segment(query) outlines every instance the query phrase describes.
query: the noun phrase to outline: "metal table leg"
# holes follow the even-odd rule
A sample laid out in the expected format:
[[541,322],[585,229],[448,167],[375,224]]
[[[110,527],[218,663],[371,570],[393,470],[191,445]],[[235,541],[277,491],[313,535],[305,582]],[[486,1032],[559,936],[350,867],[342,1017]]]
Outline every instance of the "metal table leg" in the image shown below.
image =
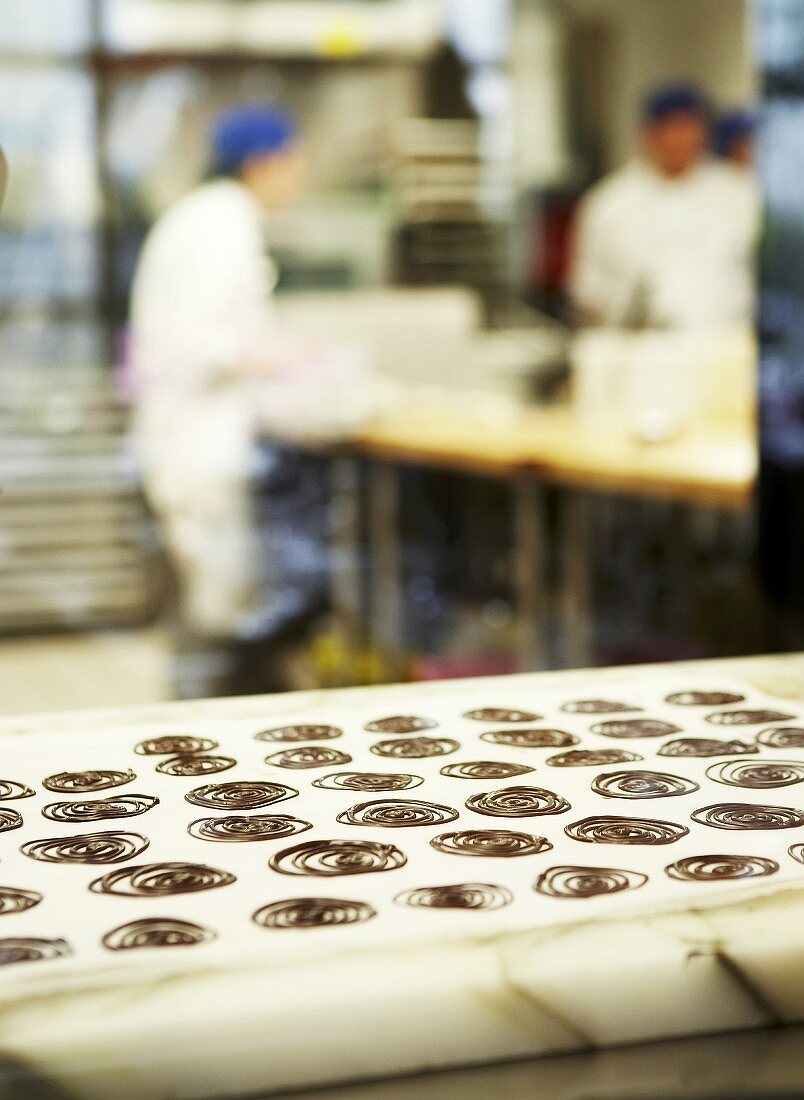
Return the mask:
[[394,679],[401,667],[404,645],[402,552],[399,531],[399,475],[397,467],[388,463],[379,462],[369,466],[368,501],[369,575],[371,640],[386,660],[389,672]]
[[561,568],[561,614],[565,668],[590,668],[594,659],[594,622],[591,501],[580,493],[570,491],[562,494],[560,524]]
[[331,463],[330,476],[330,511],[331,557],[330,592],[333,615],[340,648],[338,681],[343,684],[359,683],[357,672],[358,660],[362,645],[363,604],[362,600],[359,461],[349,457],[335,457]]
[[544,488],[531,479],[521,478],[514,485],[515,509],[514,579],[516,594],[519,642],[519,665],[521,671],[533,671],[549,667],[549,649],[547,637],[549,629],[547,563],[547,527]]

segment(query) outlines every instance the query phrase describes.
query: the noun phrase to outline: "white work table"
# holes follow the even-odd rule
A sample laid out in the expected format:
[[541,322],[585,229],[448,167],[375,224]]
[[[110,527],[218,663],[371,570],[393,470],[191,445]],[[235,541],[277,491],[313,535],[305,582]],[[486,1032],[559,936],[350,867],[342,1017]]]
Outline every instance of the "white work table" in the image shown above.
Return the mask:
[[0,723],[3,760],[0,853],[0,1050],[4,1065],[54,1084],[69,1096],[187,1098],[243,1096],[419,1071],[801,1021],[804,1017],[804,809],[804,655],[331,691],[9,719]]

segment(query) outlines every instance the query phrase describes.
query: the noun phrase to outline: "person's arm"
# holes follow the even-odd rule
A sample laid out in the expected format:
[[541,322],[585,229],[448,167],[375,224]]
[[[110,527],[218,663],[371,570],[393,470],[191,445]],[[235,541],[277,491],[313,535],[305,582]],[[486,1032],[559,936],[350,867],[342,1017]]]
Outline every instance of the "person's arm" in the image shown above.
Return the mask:
[[570,298],[576,320],[579,325],[598,325],[604,323],[610,315],[610,305],[613,277],[604,224],[596,197],[593,193],[582,200],[574,225],[569,287]]

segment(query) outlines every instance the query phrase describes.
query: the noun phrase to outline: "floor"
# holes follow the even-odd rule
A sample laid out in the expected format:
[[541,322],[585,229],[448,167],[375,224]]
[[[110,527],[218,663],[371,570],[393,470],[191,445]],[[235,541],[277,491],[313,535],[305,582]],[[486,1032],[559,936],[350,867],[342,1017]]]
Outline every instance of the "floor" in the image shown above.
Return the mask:
[[169,651],[167,638],[160,628],[150,628],[93,633],[11,637],[0,640],[0,715],[97,707],[157,703],[169,698]]

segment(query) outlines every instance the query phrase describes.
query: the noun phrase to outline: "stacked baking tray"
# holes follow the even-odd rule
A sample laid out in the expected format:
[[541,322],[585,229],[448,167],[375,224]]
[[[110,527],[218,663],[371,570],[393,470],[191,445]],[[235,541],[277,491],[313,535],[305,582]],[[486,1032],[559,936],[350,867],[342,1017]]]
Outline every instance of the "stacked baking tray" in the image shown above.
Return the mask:
[[5,392],[0,407],[0,631],[121,624],[142,620],[152,611],[155,592],[149,577],[148,524],[134,466],[125,444],[124,412],[104,382],[87,380],[67,388],[26,386],[25,391]]

